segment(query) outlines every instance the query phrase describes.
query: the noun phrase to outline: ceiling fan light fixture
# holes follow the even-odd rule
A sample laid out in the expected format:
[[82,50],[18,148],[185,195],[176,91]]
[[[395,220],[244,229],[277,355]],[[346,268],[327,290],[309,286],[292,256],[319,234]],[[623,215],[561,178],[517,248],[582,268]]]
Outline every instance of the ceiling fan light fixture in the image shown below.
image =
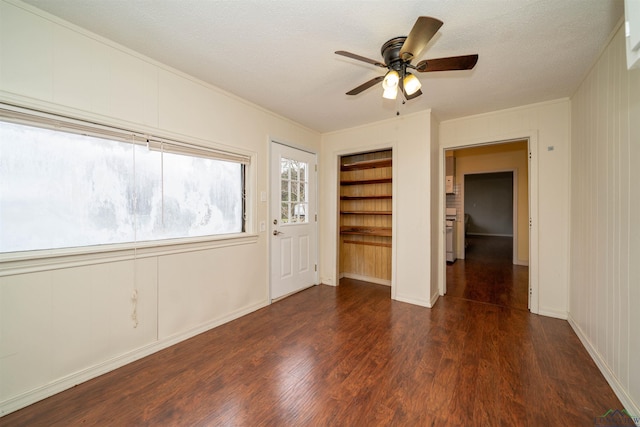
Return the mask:
[[416,93],[421,88],[421,84],[418,78],[412,74],[408,72],[403,81],[403,85],[406,93],[408,94],[406,95],[412,95]]
[[397,88],[400,79],[399,76],[398,72],[394,70],[390,70],[385,76],[384,80],[382,85],[385,90],[392,88]]
[[383,98],[388,99],[396,99],[398,90],[397,91],[397,86],[393,87],[385,87],[384,82],[383,83],[383,89],[384,87],[383,94]]

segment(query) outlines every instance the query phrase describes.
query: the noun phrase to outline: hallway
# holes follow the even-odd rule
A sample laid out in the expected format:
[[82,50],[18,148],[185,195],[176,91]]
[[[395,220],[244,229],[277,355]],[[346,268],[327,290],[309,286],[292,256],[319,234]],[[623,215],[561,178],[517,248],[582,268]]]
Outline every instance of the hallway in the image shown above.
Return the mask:
[[512,237],[469,236],[468,240],[469,244],[466,250],[465,259],[459,259],[446,267],[447,288],[446,297],[453,297],[523,310],[528,310],[528,266],[512,265]]

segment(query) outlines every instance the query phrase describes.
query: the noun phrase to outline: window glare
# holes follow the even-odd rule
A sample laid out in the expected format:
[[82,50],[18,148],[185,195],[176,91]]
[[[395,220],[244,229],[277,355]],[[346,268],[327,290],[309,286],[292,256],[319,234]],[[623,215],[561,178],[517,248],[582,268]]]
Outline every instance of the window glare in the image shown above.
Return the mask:
[[8,123],[0,121],[0,252],[8,252],[83,246],[240,232],[242,228],[242,192],[241,165],[224,161],[150,151],[145,146]]
[[[163,195],[159,187],[160,179],[147,181],[142,179],[137,183],[139,196],[137,201],[138,221],[138,240],[153,240],[159,238],[171,238],[223,234],[242,231],[242,199],[241,164],[181,155],[164,153],[162,172],[164,179]],[[159,153],[146,151],[142,146],[143,156],[149,153],[159,155]],[[147,162],[151,165],[159,165],[159,162]]]

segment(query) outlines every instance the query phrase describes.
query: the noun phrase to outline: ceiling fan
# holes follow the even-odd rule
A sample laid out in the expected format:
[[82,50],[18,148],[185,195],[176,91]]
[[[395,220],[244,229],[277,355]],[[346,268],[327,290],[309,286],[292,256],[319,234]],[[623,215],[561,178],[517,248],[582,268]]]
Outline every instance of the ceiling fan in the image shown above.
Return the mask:
[[399,87],[407,101],[422,95],[420,81],[408,69],[420,72],[428,72],[472,69],[477,64],[478,54],[425,60],[421,61],[415,65],[410,64],[412,60],[417,57],[443,24],[443,22],[435,18],[425,16],[421,16],[417,20],[408,36],[392,38],[382,45],[381,52],[384,62],[378,61],[345,51],[335,51],[336,54],[369,63],[379,67],[389,69],[385,75],[376,77],[368,81],[346,93],[348,95],[356,95],[382,81],[383,97],[389,99],[396,99]]

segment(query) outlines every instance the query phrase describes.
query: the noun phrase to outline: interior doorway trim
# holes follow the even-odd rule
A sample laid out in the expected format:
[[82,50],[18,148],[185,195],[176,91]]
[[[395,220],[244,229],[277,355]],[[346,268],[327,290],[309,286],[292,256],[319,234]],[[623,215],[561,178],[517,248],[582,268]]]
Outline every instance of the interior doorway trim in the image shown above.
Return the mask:
[[331,186],[336,189],[335,197],[329,197],[329,212],[331,212],[332,220],[329,224],[329,229],[327,234],[331,239],[330,246],[333,250],[334,257],[328,260],[331,262],[330,269],[333,273],[333,282],[337,287],[339,284],[340,274],[339,270],[340,248],[339,242],[340,238],[340,230],[339,223],[340,211],[339,207],[340,193],[340,165],[341,157],[375,151],[388,150],[392,150],[392,161],[394,165],[392,169],[392,230],[393,230],[391,239],[392,245],[391,295],[391,299],[396,299],[397,253],[397,198],[398,168],[394,166],[397,165],[398,148],[396,142],[367,145],[338,150],[331,153],[331,164],[328,173],[330,174]]
[[[529,167],[528,169],[529,227],[529,311],[537,315],[539,311],[539,268],[538,245],[539,236],[538,225],[538,181],[539,177],[538,162],[538,133],[536,129],[528,132],[520,132],[500,137],[479,139],[440,147],[439,154],[441,172],[445,171],[445,151],[468,148],[527,140],[528,144]],[[438,190],[439,196],[439,222],[441,238],[438,253],[439,270],[438,275],[439,296],[443,296],[446,292],[446,265],[445,212],[446,205],[444,173],[440,173]]]

